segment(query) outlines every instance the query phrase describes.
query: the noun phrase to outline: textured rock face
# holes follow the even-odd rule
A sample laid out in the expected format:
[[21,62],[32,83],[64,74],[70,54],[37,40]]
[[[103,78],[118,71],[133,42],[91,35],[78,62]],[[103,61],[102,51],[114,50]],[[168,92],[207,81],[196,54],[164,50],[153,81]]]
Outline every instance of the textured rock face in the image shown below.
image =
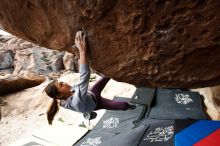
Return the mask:
[[220,27],[220,15],[219,11],[220,7],[220,0],[196,0],[192,1],[174,0],[167,1],[159,0],[150,1],[142,0],[133,1],[115,0],[73,0],[69,1],[47,0],[41,1],[19,0],[0,0],[0,23],[2,28],[16,35],[52,49],[72,51],[68,48],[73,44],[75,33],[78,29],[83,27],[86,31],[88,35],[89,53],[89,58],[93,69],[103,73],[119,81],[127,82],[137,86],[182,87],[200,87],[216,85],[220,83]]

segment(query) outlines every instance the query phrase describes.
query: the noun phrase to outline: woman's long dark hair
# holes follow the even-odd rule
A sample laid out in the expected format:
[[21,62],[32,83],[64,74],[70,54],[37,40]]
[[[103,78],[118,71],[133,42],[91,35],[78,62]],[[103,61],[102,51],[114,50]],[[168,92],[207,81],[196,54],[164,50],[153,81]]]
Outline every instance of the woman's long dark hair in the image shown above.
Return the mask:
[[55,85],[53,84],[57,81],[54,81],[49,84],[47,86],[44,90],[49,97],[53,98],[53,100],[47,111],[47,119],[49,124],[51,125],[54,118],[59,109],[58,102],[56,98],[59,94],[59,93]]

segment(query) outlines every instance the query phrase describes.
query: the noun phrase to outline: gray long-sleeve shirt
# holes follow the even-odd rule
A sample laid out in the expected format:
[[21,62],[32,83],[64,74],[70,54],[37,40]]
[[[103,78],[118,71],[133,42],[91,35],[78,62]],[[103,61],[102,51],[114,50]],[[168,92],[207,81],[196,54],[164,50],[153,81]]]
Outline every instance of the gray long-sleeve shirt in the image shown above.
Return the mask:
[[75,111],[84,113],[85,112],[91,112],[96,106],[96,104],[92,98],[91,94],[87,94],[89,82],[90,76],[90,69],[88,64],[80,64],[79,70],[80,74],[80,80],[76,83],[78,84],[73,85],[71,91],[75,93],[65,101],[61,102],[61,106],[62,106],[65,108]]

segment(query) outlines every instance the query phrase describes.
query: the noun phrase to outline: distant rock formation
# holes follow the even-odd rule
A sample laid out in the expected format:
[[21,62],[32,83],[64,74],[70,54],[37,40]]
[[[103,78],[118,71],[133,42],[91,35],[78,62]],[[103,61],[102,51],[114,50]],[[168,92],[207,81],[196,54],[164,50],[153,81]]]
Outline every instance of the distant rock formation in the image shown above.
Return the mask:
[[[41,84],[45,79],[45,77],[39,75],[47,76],[51,79],[55,79],[59,77],[59,76],[64,70],[64,69],[73,71],[73,72],[78,70],[76,65],[77,61],[77,57],[72,54],[63,51],[61,52],[54,50],[47,49],[43,47],[38,46],[34,44],[15,37],[16,36],[0,36],[0,95],[10,93],[28,88]],[[64,54],[66,54],[65,56],[64,58]]]
[[136,1],[112,0],[74,0],[66,1],[52,0],[40,1],[18,0],[0,0],[0,23],[2,28],[18,36],[31,41],[48,48],[60,50],[66,50],[71,52],[70,47],[73,44],[76,31],[83,28],[87,32],[89,48],[89,58],[92,68],[97,71],[105,74],[119,81],[130,83],[137,86],[160,87],[185,87],[192,88],[217,85],[220,84],[220,26],[220,0],[195,0],[191,1],[175,0],[163,1],[165,0],[155,0],[151,1],[141,0]]
[[46,75],[46,76],[51,73],[58,72],[65,69],[75,71],[75,72],[78,70],[76,64],[78,61],[77,57],[73,55],[68,56],[70,53],[63,51],[60,52],[55,50],[51,50],[20,39],[14,36],[0,36],[0,44],[1,42],[0,49],[0,75],[3,74],[11,73],[15,75],[21,74],[25,72],[26,73],[35,73],[41,75]]
[[17,75],[8,74],[4,76],[0,76],[0,95],[12,93],[16,91],[19,91],[28,88],[36,86],[40,84],[45,81],[45,77],[44,76],[40,76],[35,74],[33,74],[27,73],[29,74]]

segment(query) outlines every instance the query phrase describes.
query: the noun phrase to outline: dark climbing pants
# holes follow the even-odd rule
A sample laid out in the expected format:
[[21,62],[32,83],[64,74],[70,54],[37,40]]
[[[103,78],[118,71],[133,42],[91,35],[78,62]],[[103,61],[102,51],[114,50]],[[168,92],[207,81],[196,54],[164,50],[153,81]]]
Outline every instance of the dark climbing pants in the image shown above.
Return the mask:
[[102,78],[98,80],[90,90],[95,96],[97,101],[97,105],[95,109],[96,110],[102,109],[113,110],[127,110],[130,106],[127,102],[121,101],[117,101],[104,98],[101,95],[101,93],[105,86],[108,82],[110,79],[111,78],[101,77]]

